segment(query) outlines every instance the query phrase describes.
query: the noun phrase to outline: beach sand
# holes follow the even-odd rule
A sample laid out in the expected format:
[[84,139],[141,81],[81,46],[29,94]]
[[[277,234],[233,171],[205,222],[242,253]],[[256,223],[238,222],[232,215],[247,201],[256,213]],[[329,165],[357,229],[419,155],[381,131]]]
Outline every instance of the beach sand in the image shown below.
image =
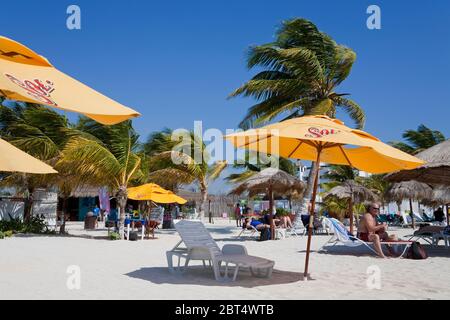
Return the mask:
[[[246,245],[249,254],[275,260],[275,269],[270,279],[252,277],[246,272],[240,272],[236,282],[220,283],[215,281],[211,270],[204,270],[198,261],[193,262],[194,267],[184,274],[175,275],[168,272],[165,251],[171,249],[180,239],[175,230],[160,230],[156,232],[157,239],[138,241],[112,241],[93,238],[45,236],[14,237],[0,241],[0,299],[182,299],[186,300],[223,299],[265,300],[274,299],[450,299],[450,250],[442,245],[435,249],[427,246],[430,257],[426,260],[392,259],[378,259],[368,252],[354,254],[352,250],[342,250],[338,247],[330,253],[317,253],[318,249],[329,240],[330,235],[313,236],[310,269],[312,280],[301,281],[305,257],[306,237],[289,237],[282,240],[259,242],[253,238],[235,239],[240,230],[227,220],[217,220],[214,225],[206,225],[220,246],[227,243]],[[78,266],[80,271],[80,289],[68,289],[67,282],[72,283],[69,266]],[[372,280],[374,270],[380,272],[380,290],[367,285],[377,283]],[[81,224],[72,223],[69,227],[72,234],[83,235]],[[411,233],[411,229],[395,229],[390,231],[402,236]],[[89,235],[96,237],[106,231],[93,231]]]

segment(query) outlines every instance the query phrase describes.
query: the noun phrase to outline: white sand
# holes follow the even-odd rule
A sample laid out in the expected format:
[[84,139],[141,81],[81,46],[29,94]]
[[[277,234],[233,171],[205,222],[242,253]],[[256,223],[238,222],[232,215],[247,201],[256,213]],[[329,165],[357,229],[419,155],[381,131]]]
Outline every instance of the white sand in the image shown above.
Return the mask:
[[[268,258],[276,261],[274,275],[269,279],[254,278],[243,271],[235,283],[219,283],[214,280],[211,270],[204,271],[199,265],[183,275],[171,275],[167,269],[165,251],[170,249],[180,240],[175,231],[162,230],[157,233],[157,239],[133,242],[129,241],[114,241],[69,237],[18,237],[0,240],[0,299],[183,299],[187,300],[208,299],[378,299],[450,299],[450,249],[440,248],[429,250],[430,258],[426,260],[388,259],[379,259],[370,254],[354,255],[335,250],[334,254],[312,253],[310,269],[314,281],[300,281],[304,265],[306,237],[291,237],[283,240],[260,242],[252,240],[237,240],[233,237],[240,231],[230,223],[222,222],[207,226],[221,247],[225,243],[245,244],[250,254]],[[71,265],[78,265],[81,271],[81,288],[77,290],[68,290],[66,283],[69,276],[66,269]],[[381,273],[381,290],[369,289],[366,284],[368,277],[367,268],[371,266],[379,266]],[[317,250],[330,236],[314,236],[311,249]],[[412,231],[399,229],[394,232],[400,235],[408,234]],[[79,226],[74,224],[72,234],[81,233]],[[102,232],[93,232],[96,236]]]

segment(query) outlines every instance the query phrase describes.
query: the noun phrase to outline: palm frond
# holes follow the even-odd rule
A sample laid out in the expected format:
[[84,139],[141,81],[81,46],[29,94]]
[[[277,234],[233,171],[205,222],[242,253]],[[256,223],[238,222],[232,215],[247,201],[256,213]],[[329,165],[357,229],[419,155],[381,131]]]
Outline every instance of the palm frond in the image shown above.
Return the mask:
[[107,148],[95,141],[79,137],[69,141],[62,152],[62,155],[56,166],[57,170],[61,170],[73,175],[77,175],[87,182],[94,185],[104,185],[116,188],[120,186],[119,178],[123,173],[124,169],[121,164]]
[[218,161],[208,169],[208,178],[212,180],[214,180],[220,177],[221,173],[226,169],[228,165],[227,161]]
[[349,115],[356,123],[358,129],[363,129],[364,127],[366,118],[364,110],[355,102],[352,100],[344,98],[341,96],[335,96],[331,98],[336,104],[338,106],[344,109]]

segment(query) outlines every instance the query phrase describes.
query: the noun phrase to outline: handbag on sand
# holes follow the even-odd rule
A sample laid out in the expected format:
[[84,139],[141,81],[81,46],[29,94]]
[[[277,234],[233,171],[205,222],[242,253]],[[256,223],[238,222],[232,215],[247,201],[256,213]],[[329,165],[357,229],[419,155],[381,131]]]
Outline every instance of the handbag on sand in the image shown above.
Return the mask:
[[424,247],[418,242],[414,242],[409,249],[407,253],[406,258],[411,259],[418,260],[423,259],[427,259],[428,257],[427,253]]

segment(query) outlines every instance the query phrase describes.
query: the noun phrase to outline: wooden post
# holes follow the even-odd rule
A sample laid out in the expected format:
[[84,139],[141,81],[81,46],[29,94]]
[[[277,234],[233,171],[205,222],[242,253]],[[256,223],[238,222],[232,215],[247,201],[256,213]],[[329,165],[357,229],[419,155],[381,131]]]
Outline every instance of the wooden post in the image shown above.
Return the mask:
[[212,223],[212,219],[211,206],[211,201],[209,198],[208,202],[209,200],[208,205],[208,209],[209,223]]
[[449,205],[449,204],[446,205],[447,221],[447,226],[450,226],[450,220],[449,222],[450,218]]
[[269,186],[269,191],[268,189],[269,197],[269,220],[271,235],[271,240],[275,240],[275,225],[273,221],[273,217],[274,213],[273,211],[274,201],[273,191],[272,186]]
[[350,232],[353,236],[354,234],[354,229],[353,225],[354,221],[353,210],[353,204],[352,195],[349,199],[349,205],[350,221]]
[[312,235],[314,224],[314,214],[316,198],[318,185],[318,181],[320,168],[320,159],[322,148],[318,146],[317,151],[317,159],[316,161],[318,165],[316,166],[315,171],[315,177],[312,196],[311,201],[310,218],[308,230],[308,236],[306,254],[304,274],[304,280],[307,280],[308,276],[309,259],[311,242]]
[[414,231],[415,228],[415,221],[413,211],[412,199],[410,197],[409,201],[410,207],[410,213],[412,221],[412,227]]

